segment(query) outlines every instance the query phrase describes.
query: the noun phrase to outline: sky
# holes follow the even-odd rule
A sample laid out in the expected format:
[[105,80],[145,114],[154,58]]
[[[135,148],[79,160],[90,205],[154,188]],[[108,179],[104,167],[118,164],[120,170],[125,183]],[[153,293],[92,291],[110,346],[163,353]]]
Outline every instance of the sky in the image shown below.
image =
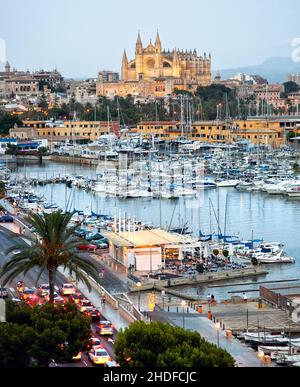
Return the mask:
[[146,0],[16,0],[10,1],[0,0],[0,68],[3,67],[3,47],[5,42],[7,60],[19,70],[57,69],[66,77],[96,77],[99,70],[120,71],[122,56],[125,47],[129,59],[133,58],[137,34],[139,29],[144,45],[148,44],[150,39],[155,40],[156,31],[159,30],[163,48],[197,49],[198,53],[211,52],[213,69],[236,68],[242,66],[259,64],[268,58],[276,56],[290,57],[292,53],[291,41],[300,36],[300,27],[298,19],[300,12],[300,0]]

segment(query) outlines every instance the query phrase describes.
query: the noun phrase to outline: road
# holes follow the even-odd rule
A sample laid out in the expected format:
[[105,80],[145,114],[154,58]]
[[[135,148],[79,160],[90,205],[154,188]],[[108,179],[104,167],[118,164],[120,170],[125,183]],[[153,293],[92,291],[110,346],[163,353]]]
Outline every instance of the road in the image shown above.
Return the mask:
[[[12,238],[16,236],[12,232],[1,226],[0,227],[0,245],[2,248],[0,252],[0,268],[9,259],[5,253],[7,250],[17,242],[25,243],[20,237]],[[36,280],[38,271],[37,269],[33,269],[24,276],[17,278],[5,286],[9,289],[9,296],[12,298],[19,298],[19,294],[16,289],[17,287],[17,282],[22,279],[25,283],[25,286],[37,290],[37,285]],[[96,324],[94,322],[91,326],[92,336],[100,339],[111,358],[115,360],[114,346],[107,337],[100,337],[95,331]],[[58,366],[65,367],[93,367],[92,363],[90,362],[86,353],[83,353],[81,362],[76,362],[69,364],[63,364]],[[56,291],[67,281],[62,274],[58,272],[57,276]],[[46,272],[44,272],[39,280],[39,284],[48,283],[48,276]],[[106,320],[105,316],[101,315],[101,320]],[[115,337],[116,331],[115,329],[113,337]]]

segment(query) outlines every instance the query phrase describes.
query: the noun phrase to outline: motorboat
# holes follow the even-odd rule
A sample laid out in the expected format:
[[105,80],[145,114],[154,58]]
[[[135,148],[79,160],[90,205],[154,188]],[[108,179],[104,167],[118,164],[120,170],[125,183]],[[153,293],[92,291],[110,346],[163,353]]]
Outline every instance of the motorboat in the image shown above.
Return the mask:
[[226,188],[235,187],[241,182],[238,180],[226,180],[218,182],[217,183],[217,187],[220,188]]
[[259,345],[259,344],[277,346],[287,346],[289,342],[289,338],[288,338],[283,335],[276,335],[266,334],[263,332],[257,332],[253,333],[247,332],[242,335],[243,339],[244,338],[245,342],[248,342],[252,344]]

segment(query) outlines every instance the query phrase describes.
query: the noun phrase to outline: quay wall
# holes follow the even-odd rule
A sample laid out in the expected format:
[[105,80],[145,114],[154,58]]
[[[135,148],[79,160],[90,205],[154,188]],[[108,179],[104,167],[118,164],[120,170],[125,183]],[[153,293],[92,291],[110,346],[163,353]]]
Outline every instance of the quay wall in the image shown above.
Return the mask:
[[[257,276],[269,274],[268,273],[264,266],[260,267],[251,267],[239,270],[230,271],[217,273],[213,274],[210,273],[199,276],[198,275],[195,279],[181,278],[172,279],[169,287],[168,284],[168,280],[147,282],[141,284],[140,291],[145,291],[156,290],[161,291],[165,289],[166,293],[193,301],[197,301],[198,297],[193,296],[186,294],[181,293],[172,289],[173,287],[188,286],[198,285],[202,285],[214,282],[222,281],[241,278]],[[130,288],[130,293],[135,293],[139,291],[139,289],[135,286]]]

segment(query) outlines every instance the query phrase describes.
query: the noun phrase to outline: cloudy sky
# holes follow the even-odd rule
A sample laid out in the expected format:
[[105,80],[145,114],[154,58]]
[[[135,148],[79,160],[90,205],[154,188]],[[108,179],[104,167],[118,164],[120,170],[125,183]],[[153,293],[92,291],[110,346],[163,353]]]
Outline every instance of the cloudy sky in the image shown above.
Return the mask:
[[3,39],[6,45],[6,54],[11,64],[19,69],[52,69],[56,66],[66,77],[95,77],[100,68],[120,71],[120,67],[123,49],[126,48],[129,59],[133,56],[137,33],[140,29],[144,45],[148,44],[150,38],[154,39],[158,28],[162,42],[164,48],[195,48],[201,53],[205,51],[212,53],[214,69],[236,68],[240,66],[258,64],[273,56],[283,56],[290,57],[292,51],[291,40],[300,36],[300,27],[299,23],[300,7],[300,0],[253,0],[249,1],[233,0],[107,0],[24,0],[6,1],[0,0],[0,67],[3,67]]

